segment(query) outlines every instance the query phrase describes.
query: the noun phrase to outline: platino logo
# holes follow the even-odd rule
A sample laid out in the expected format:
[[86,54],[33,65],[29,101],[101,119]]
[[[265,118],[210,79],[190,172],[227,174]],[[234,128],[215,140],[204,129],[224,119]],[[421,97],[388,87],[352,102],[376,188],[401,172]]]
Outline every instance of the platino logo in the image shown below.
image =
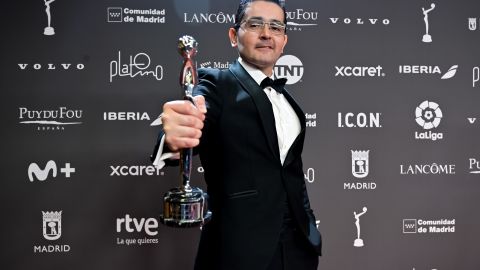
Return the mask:
[[336,77],[340,76],[341,77],[385,77],[385,73],[383,71],[383,67],[379,65],[375,67],[371,66],[335,66],[336,71],[335,76]]
[[[55,162],[56,161],[51,160],[49,161],[48,161],[44,169],[40,169],[40,167],[36,164],[38,163],[31,163],[28,168],[28,175],[30,182],[32,182],[36,179],[40,181],[45,181],[48,177],[50,173],[51,172],[52,172],[52,176],[53,178],[57,177],[57,166]],[[70,178],[72,174],[76,171],[75,168],[71,167],[70,163],[65,163],[64,167],[60,168],[60,173],[64,174],[65,178]]]
[[150,68],[151,60],[149,55],[143,52],[139,53],[134,56],[129,56],[129,63],[126,64],[121,62],[121,53],[119,50],[117,60],[110,61],[110,82],[112,82],[113,78],[118,76],[121,77],[129,77],[133,78],[137,76],[143,77],[144,76],[150,76],[157,80],[162,80],[164,71],[162,65],[157,65],[151,70],[147,70]]
[[417,233],[422,234],[429,234],[448,233],[454,233],[455,231],[456,219],[448,219],[445,218],[436,220],[420,219],[403,219],[403,234],[413,234]]
[[306,172],[305,174],[304,172],[304,176],[305,180],[309,182],[309,183],[313,183],[315,180],[315,172],[314,168],[308,168]]
[[363,207],[362,212],[361,212],[357,214],[355,211],[353,212],[355,220],[356,230],[357,234],[355,235],[357,236],[354,242],[353,246],[356,247],[362,247],[364,246],[364,242],[360,237],[360,217],[366,213],[367,211],[367,207]]
[[422,41],[426,43],[428,43],[432,42],[432,38],[430,34],[429,33],[429,26],[428,13],[429,13],[435,8],[435,4],[433,3],[432,2],[430,9],[426,9],[422,7],[422,11],[424,16],[425,28],[425,33],[422,38]]
[[134,9],[118,7],[107,7],[107,22],[116,22],[137,23],[165,23],[165,9]]
[[381,128],[380,119],[381,113],[355,113],[349,112],[344,114],[339,111],[337,118],[338,127],[357,128]]
[[480,79],[480,67],[474,67],[473,70],[473,76],[472,83],[473,87],[476,87],[476,85],[479,81]]
[[278,59],[276,63],[274,68],[275,76],[280,78],[285,76],[288,80],[286,84],[289,85],[294,84],[301,80],[303,75],[304,69],[302,62],[296,57],[292,55],[284,55]]
[[422,133],[415,132],[415,139],[428,139],[434,141],[438,139],[443,139],[443,133],[435,133],[430,130],[439,127],[439,125],[443,116],[441,109],[437,103],[426,100],[421,103],[415,110],[415,115],[417,124],[425,130],[429,130]]
[[133,120],[135,121],[150,120],[148,113],[144,112],[104,112],[103,116],[103,120],[112,121],[118,120],[123,121]]
[[48,35],[48,36],[56,34],[55,33],[54,29],[55,28],[51,27],[51,15],[50,4],[56,0],[44,0],[44,3],[46,7],[47,21],[48,22],[47,27],[45,27],[44,31],[44,35]]

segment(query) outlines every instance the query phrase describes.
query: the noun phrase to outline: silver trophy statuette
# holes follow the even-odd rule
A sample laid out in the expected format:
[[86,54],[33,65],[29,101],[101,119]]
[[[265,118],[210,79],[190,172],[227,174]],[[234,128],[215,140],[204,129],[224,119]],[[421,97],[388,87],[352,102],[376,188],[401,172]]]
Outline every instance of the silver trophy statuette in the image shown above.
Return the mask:
[[[168,226],[177,227],[189,227],[200,226],[210,219],[212,214],[208,209],[207,199],[208,195],[199,188],[190,186],[190,180],[192,164],[193,148],[181,149],[180,162],[180,170],[181,186],[170,190],[165,194],[163,199],[164,207],[164,212],[161,218],[162,223]],[[192,94],[193,88],[197,82],[197,75],[195,65],[193,58],[197,51],[197,43],[193,37],[185,35],[180,38],[178,44],[178,50],[184,59],[180,76],[180,84],[182,88],[184,99],[194,103]]]

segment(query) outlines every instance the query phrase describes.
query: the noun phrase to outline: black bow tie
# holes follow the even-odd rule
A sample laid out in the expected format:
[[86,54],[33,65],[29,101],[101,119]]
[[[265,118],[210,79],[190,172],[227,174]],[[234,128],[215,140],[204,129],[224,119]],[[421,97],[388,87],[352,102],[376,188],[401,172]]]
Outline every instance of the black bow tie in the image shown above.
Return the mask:
[[279,93],[281,94],[283,93],[285,84],[286,84],[287,80],[286,78],[281,78],[273,80],[271,78],[267,77],[261,82],[260,87],[263,89],[269,86],[271,87]]

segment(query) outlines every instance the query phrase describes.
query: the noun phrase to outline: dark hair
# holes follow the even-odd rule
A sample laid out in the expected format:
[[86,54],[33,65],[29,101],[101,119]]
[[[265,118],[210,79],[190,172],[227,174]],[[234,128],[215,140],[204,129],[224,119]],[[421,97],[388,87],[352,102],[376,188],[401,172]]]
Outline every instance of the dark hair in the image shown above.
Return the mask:
[[287,22],[287,17],[285,7],[285,1],[283,0],[241,0],[238,7],[237,12],[235,15],[235,24],[233,28],[238,31],[239,28],[245,14],[245,11],[249,4],[256,1],[261,1],[270,2],[276,4],[281,8],[282,8],[284,16],[284,20],[283,22],[286,26]]

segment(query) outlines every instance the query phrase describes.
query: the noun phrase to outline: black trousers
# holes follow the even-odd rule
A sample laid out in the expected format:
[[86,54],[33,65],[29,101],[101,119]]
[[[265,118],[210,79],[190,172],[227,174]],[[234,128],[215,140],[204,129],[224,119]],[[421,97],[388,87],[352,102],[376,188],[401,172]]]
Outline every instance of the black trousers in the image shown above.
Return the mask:
[[285,222],[283,226],[281,235],[274,255],[267,270],[317,270],[318,264],[318,255],[300,230],[291,222]]

